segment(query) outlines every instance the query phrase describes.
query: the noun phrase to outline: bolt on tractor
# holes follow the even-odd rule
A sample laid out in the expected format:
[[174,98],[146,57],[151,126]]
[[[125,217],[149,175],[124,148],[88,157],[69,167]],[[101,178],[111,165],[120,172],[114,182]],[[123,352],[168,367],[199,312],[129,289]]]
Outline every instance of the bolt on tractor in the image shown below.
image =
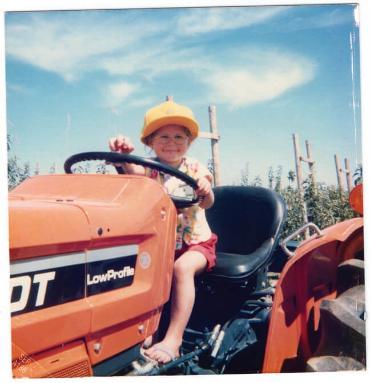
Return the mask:
[[[169,196],[156,181],[143,176],[123,174],[70,174],[75,164],[89,160],[102,160],[111,163],[136,163],[179,178],[193,190],[197,182],[177,170],[154,161],[135,156],[115,153],[90,152],[73,155],[65,163],[66,173],[31,177],[11,191],[9,197],[10,268],[12,343],[12,369],[14,377],[63,377],[129,375],[175,375],[359,370],[366,369],[365,338],[364,256],[363,217],[354,218],[321,230],[313,225],[315,233],[295,247],[291,240],[307,226],[285,239],[279,237],[287,213],[285,203],[276,192],[262,187],[222,186],[214,188],[215,203],[206,213],[209,224],[218,237],[216,267],[211,271],[196,278],[196,299],[192,314],[184,335],[180,356],[165,364],[158,364],[145,357],[142,351],[144,341],[151,336],[159,340],[167,327],[174,257],[177,209],[185,209],[198,201],[194,194],[189,197]],[[351,194],[351,203],[362,215],[362,187],[356,187]]]

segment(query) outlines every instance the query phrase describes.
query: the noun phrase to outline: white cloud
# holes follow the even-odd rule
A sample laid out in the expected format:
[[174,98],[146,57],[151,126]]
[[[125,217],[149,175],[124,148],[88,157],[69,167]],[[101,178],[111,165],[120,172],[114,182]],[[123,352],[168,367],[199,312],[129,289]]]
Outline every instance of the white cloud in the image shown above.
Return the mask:
[[241,59],[242,65],[230,69],[218,68],[210,72],[203,80],[210,88],[209,97],[216,102],[226,104],[233,108],[237,108],[260,102],[268,101],[276,98],[293,88],[297,87],[306,83],[313,78],[315,71],[315,63],[301,57],[287,55],[280,53],[268,53],[254,52],[253,60]]
[[209,65],[209,60],[205,51],[198,48],[179,48],[170,43],[159,46],[147,46],[143,49],[130,52],[126,54],[104,59],[102,61],[102,68],[112,75],[130,75],[139,74],[144,77],[150,79],[168,72],[181,71],[196,71]]
[[156,101],[154,98],[150,97],[143,97],[145,98],[134,99],[129,102],[129,105],[133,107],[136,107],[141,108],[145,106],[148,107],[153,105],[157,102]]
[[[214,45],[212,49],[202,42],[198,44],[187,38],[183,39],[171,31],[175,31],[173,20],[169,19],[164,23],[159,24],[151,19],[135,17],[135,13],[108,13],[101,17],[99,12],[74,12],[65,14],[52,13],[50,17],[42,13],[26,17],[7,23],[6,36],[6,49],[8,55],[43,69],[57,73],[68,81],[76,80],[86,72],[99,70],[111,76],[136,79],[110,83],[103,89],[105,106],[115,111],[119,110],[121,104],[142,86],[141,80],[153,80],[170,72],[178,72],[179,76],[192,77],[194,81],[204,83],[209,90],[210,99],[227,104],[232,107],[239,107],[276,98],[290,89],[304,84],[314,76],[314,65],[306,59],[281,52],[267,53],[261,51],[261,47],[252,49],[244,43],[242,49],[236,45],[232,53],[223,46],[221,53],[218,46]],[[177,19],[178,30],[185,34],[205,33],[215,30],[240,28],[261,23],[284,11],[287,7],[250,7],[246,8],[216,8],[187,10]]]
[[345,8],[337,8],[324,15],[312,19],[310,24],[308,19],[308,27],[315,28],[331,28],[338,25],[342,25],[346,23],[350,23],[351,21],[355,22],[355,14],[351,15],[351,14],[347,12]]
[[186,34],[188,35],[211,32],[217,30],[226,30],[242,28],[261,23],[266,21],[274,17],[287,9],[288,7],[233,7],[228,8],[220,8],[194,9],[189,11],[178,19],[177,32],[180,34]]
[[9,21],[6,25],[6,51],[7,55],[42,69],[57,73],[68,81],[74,81],[88,71],[103,70],[112,75],[130,75],[141,71],[149,77],[166,71],[187,70],[190,64],[199,52],[192,49],[181,49],[182,41],[177,39],[175,33],[177,20],[177,32],[189,34],[244,27],[262,22],[280,13],[285,7],[256,7],[224,8],[195,9],[183,10],[184,15],[176,19],[170,17],[164,22],[160,22],[141,13],[139,18],[135,12],[101,12],[97,11],[73,12],[50,12],[30,13]]
[[120,82],[116,83],[110,84],[107,87],[105,92],[106,106],[107,107],[116,113],[118,112],[118,109],[122,102],[130,96],[136,91],[137,91],[138,85],[132,84],[125,82]]
[[23,85],[12,83],[8,83],[7,86],[7,90],[12,91],[14,92],[23,94],[30,93],[30,90],[23,86]]
[[144,25],[123,19],[119,22],[115,19],[98,17],[90,13],[87,17],[85,12],[80,13],[73,13],[73,17],[64,13],[63,18],[53,15],[48,17],[43,14],[33,16],[17,23],[9,23],[6,28],[6,54],[40,68],[57,73],[68,81],[73,81],[86,71],[96,70],[101,68],[101,58],[118,53],[159,29],[157,25],[150,23],[145,23]]
[[349,4],[345,6],[341,5],[337,8],[327,7],[327,11],[319,14],[301,16],[297,15],[288,20],[287,22],[281,25],[280,30],[284,32],[288,32],[292,33],[298,31],[310,29],[316,29],[333,28],[341,25],[353,23],[355,26],[357,22],[356,19],[357,8],[355,6],[353,9],[353,13],[348,12],[348,6],[354,6]]

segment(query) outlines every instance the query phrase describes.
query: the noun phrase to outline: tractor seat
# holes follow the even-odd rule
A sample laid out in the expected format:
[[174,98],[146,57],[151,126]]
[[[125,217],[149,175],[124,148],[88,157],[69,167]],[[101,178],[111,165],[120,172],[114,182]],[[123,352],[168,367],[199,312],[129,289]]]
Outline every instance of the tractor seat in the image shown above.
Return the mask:
[[269,263],[278,241],[278,235],[284,221],[286,213],[285,203],[280,195],[269,189],[250,186],[224,186],[214,188],[215,202],[211,209],[206,210],[207,219],[212,231],[218,235],[218,240],[216,248],[217,259],[215,268],[208,274],[207,279],[227,281],[234,283],[243,283],[253,274]]

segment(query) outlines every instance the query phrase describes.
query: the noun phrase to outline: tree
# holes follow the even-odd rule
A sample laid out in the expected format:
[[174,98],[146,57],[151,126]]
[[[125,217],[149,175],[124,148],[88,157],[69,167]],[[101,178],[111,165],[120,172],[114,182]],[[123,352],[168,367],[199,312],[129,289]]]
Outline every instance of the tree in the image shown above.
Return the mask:
[[207,169],[208,167],[208,169],[211,173],[214,178],[214,163],[213,159],[208,159]]
[[274,171],[272,167],[269,168],[268,175],[268,182],[269,188],[274,190],[279,193],[280,193],[282,185],[281,186],[282,176],[282,166],[278,166],[276,173]]
[[105,163],[101,163],[103,164],[99,164],[97,167],[97,168],[96,172],[100,174],[106,174],[110,172],[107,171],[107,167]]
[[249,184],[249,163],[246,163],[245,167],[244,168],[241,172],[241,179],[240,181],[242,186],[248,186]]
[[363,183],[363,169],[362,164],[358,164],[356,168],[354,174],[354,184],[357,185],[361,183]]
[[283,169],[281,165],[279,165],[278,168],[277,173],[275,177],[275,185],[274,190],[278,193],[282,192],[281,191],[282,185],[281,186],[282,175],[282,171]]
[[273,169],[274,168],[270,167],[268,173],[268,184],[270,189],[273,189],[274,174]]
[[8,133],[7,138],[8,163],[8,190],[11,190],[30,176],[30,164],[25,162],[22,166],[18,164],[18,158],[15,156],[10,156],[9,153],[12,148],[12,143],[10,135]]
[[295,172],[292,170],[291,169],[288,173],[288,176],[287,176],[290,188],[293,185],[290,185],[294,182],[296,177],[295,176]]
[[[352,218],[356,215],[349,206],[348,199],[348,192],[342,201],[338,187],[327,185],[323,183],[317,183],[314,191],[311,178],[307,178],[303,183],[304,191],[304,199],[307,209],[308,221],[314,223],[321,229],[339,222]],[[281,184],[282,174],[282,167],[279,165],[278,170],[275,174],[271,166],[267,174],[269,187],[277,192],[284,198],[287,209],[287,216],[282,230],[281,237],[284,238],[300,228],[304,225],[304,214],[298,189],[292,187],[292,183],[295,179],[295,173],[291,169],[288,173],[289,186],[283,188]],[[248,185],[248,168],[242,170],[241,175],[241,185],[245,186]],[[250,184],[254,186],[262,186],[261,177],[257,176]],[[362,168],[358,169],[359,179],[362,174]],[[299,239],[304,239],[302,235]]]
[[258,174],[253,180],[251,184],[253,186],[262,186],[262,180],[260,176]]
[[55,174],[56,170],[56,168],[55,163],[53,163],[50,168],[49,173],[50,174]]

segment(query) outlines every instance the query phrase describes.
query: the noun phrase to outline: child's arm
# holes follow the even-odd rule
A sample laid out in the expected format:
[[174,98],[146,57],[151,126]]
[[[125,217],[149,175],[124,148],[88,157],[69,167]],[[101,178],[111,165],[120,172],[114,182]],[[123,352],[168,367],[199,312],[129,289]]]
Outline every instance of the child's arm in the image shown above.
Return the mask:
[[196,191],[197,195],[202,199],[199,205],[201,208],[206,209],[210,208],[213,205],[214,201],[214,194],[212,190],[212,186],[210,181],[208,177],[204,177],[198,180],[198,188]]
[[[134,146],[129,138],[121,135],[116,136],[118,137],[114,137],[109,140],[109,144],[110,150],[116,152],[125,154],[129,154],[135,150]],[[130,174],[145,175],[145,170],[143,166],[133,164],[124,163],[120,164],[113,164],[117,167],[119,166],[123,167],[126,173]]]

